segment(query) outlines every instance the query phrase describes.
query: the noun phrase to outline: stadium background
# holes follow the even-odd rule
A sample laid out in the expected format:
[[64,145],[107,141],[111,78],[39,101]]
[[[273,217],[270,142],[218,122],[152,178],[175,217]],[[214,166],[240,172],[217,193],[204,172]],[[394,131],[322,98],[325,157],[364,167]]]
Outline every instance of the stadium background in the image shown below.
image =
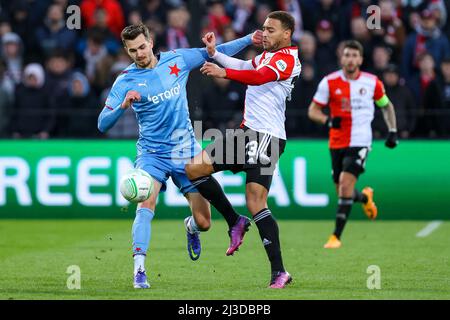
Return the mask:
[[[288,10],[296,19],[296,30],[293,39],[300,49],[299,53],[303,68],[287,106],[286,117],[288,145],[272,190],[269,204],[278,218],[333,219],[336,199],[330,176],[330,162],[326,139],[328,131],[307,119],[307,108],[321,78],[337,68],[342,40],[353,38],[363,43],[365,51],[363,69],[379,76],[385,84],[388,95],[396,107],[400,144],[396,150],[387,150],[382,143],[387,131],[378,109],[373,124],[375,142],[367,164],[367,171],[358,184],[359,188],[369,183],[376,191],[381,219],[448,219],[450,180],[450,50],[449,40],[450,28],[450,1],[292,0],[265,1],[249,0],[207,1],[109,0],[68,1],[64,0],[0,1],[0,184],[0,218],[134,218],[134,208],[126,205],[117,193],[117,179],[134,160],[137,125],[133,112],[129,109],[112,130],[103,136],[97,129],[97,118],[113,80],[130,62],[121,45],[120,32],[125,25],[141,20],[150,27],[155,43],[155,52],[184,47],[202,47],[201,34],[214,30],[220,43],[249,33],[261,26],[267,13],[273,10]],[[201,120],[203,128],[234,128],[241,122],[246,86],[222,79],[210,79],[194,70],[188,83],[190,114],[193,121]],[[171,183],[169,192],[159,197],[158,218],[181,218],[189,214],[186,202]],[[218,177],[234,205],[245,211],[243,177],[224,173]],[[73,4],[81,7],[81,30],[68,30],[66,8]],[[381,8],[381,29],[367,29],[367,7],[374,4]],[[258,54],[258,49],[250,48],[239,54],[239,58],[248,59]],[[353,214],[354,219],[364,218],[362,214]]]

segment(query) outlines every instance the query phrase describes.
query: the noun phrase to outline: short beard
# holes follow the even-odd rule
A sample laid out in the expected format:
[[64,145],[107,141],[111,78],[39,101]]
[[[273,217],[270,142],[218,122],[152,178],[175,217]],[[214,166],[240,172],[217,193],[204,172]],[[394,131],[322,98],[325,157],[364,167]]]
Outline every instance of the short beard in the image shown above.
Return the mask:
[[274,46],[268,47],[266,48],[265,46],[264,49],[265,50],[270,52],[278,50],[280,47],[280,42],[278,42],[273,45]]
[[152,62],[152,57],[149,57],[149,62],[144,65],[142,65],[137,62],[136,61],[136,65],[140,68],[144,69],[148,67]]
[[346,69],[347,73],[352,74],[356,72],[358,68],[356,67],[352,68],[354,69],[350,69],[348,68]]
[[146,68],[151,64],[151,59],[147,64],[143,65],[137,64],[139,68],[145,69]]

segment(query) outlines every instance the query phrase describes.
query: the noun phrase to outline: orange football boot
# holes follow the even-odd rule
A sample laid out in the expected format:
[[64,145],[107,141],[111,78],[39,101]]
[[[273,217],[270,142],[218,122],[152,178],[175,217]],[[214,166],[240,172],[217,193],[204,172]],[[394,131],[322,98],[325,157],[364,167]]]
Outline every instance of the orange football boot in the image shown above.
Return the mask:
[[373,200],[373,193],[374,193],[373,189],[369,187],[365,187],[362,191],[362,193],[366,195],[368,199],[367,203],[363,203],[362,206],[365,213],[369,219],[374,220],[377,216],[377,208],[374,201]]
[[336,249],[341,247],[341,242],[334,234],[330,236],[327,242],[324,246],[324,248],[327,248]]

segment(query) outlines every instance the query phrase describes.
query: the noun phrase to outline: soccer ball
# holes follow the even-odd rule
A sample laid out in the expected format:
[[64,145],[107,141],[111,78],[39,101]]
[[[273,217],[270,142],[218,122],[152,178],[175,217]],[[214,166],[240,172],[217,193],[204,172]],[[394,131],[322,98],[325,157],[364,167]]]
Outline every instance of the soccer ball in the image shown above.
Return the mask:
[[148,173],[143,170],[139,169],[132,169],[123,176],[120,181],[120,191],[123,197],[130,202],[135,203],[143,202],[148,199],[153,191],[154,186],[153,183],[153,179]]

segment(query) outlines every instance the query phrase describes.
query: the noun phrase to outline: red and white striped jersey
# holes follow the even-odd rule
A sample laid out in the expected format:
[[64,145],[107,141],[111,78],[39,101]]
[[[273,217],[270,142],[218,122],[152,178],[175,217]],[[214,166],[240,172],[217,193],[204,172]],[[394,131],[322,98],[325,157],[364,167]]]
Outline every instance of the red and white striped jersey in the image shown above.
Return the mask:
[[265,51],[252,60],[253,67],[257,70],[264,67],[268,67],[276,73],[277,80],[256,86],[248,86],[246,93],[244,114],[244,118],[242,124],[256,131],[269,134],[282,139],[286,139],[285,124],[285,119],[286,99],[289,98],[295,82],[301,71],[301,64],[298,55],[298,47],[292,46],[272,52]]
[[372,142],[372,132],[371,123],[374,117],[374,101],[378,100],[384,96],[385,92],[383,84],[375,75],[365,72],[361,72],[355,80],[346,79],[342,69],[323,78],[320,83],[313,99],[315,103],[322,107],[330,106],[330,117],[342,117],[341,128],[337,129],[331,128],[329,135],[329,147],[332,149],[351,147],[370,147]]

